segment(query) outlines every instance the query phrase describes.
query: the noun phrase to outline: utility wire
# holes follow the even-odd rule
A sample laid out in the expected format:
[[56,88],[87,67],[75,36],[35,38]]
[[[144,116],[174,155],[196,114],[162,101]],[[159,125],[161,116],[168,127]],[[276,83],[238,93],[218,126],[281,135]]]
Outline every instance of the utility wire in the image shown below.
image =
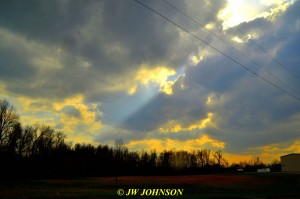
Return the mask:
[[179,12],[183,15],[197,24],[203,29],[204,29],[222,41],[239,53],[248,59],[257,66],[264,70],[264,71],[278,81],[287,88],[296,93],[299,94],[299,92],[288,85],[276,76],[274,75],[269,71],[265,69],[266,68],[262,66],[256,62],[250,57],[244,53],[228,42],[224,39],[223,39],[212,31],[205,27],[204,25],[200,23],[192,17],[186,13],[170,3],[166,0],[160,0],[167,4],[171,7]]
[[[276,58],[273,56],[266,50],[256,42],[253,40],[248,40],[251,42],[264,53],[266,54],[276,63],[288,73],[292,76],[299,81],[300,81],[300,78],[296,75],[290,70],[285,66]],[[217,14],[218,14],[218,10],[217,10],[211,5],[204,0],[200,0],[204,3],[212,10]],[[236,26],[232,27],[237,31],[245,36],[246,36],[246,33],[244,32]]]
[[285,93],[296,100],[300,101],[300,98],[299,98],[291,93],[281,88],[272,82],[261,76],[244,65],[240,63],[236,60],[225,53],[221,51],[215,47],[211,45],[207,42],[202,39],[188,30],[184,28],[178,24],[173,21],[162,14],[155,10],[138,0],[133,0],[138,3],[152,12],[158,15],[174,25],[182,30],[187,33],[191,35],[198,40],[207,45],[224,56],[238,65],[242,67],[249,72],[258,77],[269,84],[281,91]]

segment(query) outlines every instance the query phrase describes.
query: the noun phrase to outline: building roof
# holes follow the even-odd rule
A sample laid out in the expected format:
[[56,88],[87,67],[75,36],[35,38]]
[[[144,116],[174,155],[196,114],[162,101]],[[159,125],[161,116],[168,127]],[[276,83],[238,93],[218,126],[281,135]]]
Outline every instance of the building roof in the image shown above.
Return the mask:
[[300,153],[292,153],[290,154],[289,154],[281,156],[281,157],[292,156],[300,156]]

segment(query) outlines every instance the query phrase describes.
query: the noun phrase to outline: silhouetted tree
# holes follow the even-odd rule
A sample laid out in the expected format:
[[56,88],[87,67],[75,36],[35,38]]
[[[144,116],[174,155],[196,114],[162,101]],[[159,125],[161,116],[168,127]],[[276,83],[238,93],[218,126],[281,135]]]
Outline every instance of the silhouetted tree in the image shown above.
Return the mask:
[[166,173],[167,174],[171,172],[172,160],[173,152],[171,151],[164,151],[160,153],[158,161],[158,164],[163,173]]
[[24,157],[28,157],[32,155],[33,155],[34,150],[33,152],[34,143],[36,139],[37,134],[36,133],[37,129],[32,127],[33,126],[26,126],[24,130],[22,131],[20,139],[18,141],[18,145],[17,150],[19,155]]
[[104,172],[105,170],[105,174],[111,174],[111,171],[114,165],[113,164],[113,157],[114,153],[113,149],[109,147],[106,145],[103,146],[99,145],[96,150],[96,157],[99,167],[100,172]]
[[219,149],[217,152],[216,150],[213,154],[214,157],[217,163],[217,166],[220,168],[228,164],[226,160],[224,159],[223,154]]
[[143,169],[148,167],[149,165],[150,160],[150,156],[147,151],[146,152],[142,152],[141,154],[140,161],[140,167],[143,168]]
[[[0,177],[5,175],[47,177],[72,176],[72,177],[79,176],[105,175],[116,176],[116,180],[119,180],[120,175],[133,175],[140,174],[145,175],[168,174],[181,174],[187,172],[213,172],[213,169],[224,169],[226,162],[221,151],[214,152],[207,149],[202,149],[193,152],[183,151],[163,151],[158,154],[155,150],[150,152],[143,152],[139,154],[136,152],[130,152],[124,144],[123,139],[119,138],[115,140],[115,147],[104,146],[100,145],[96,147],[90,144],[76,144],[73,146],[64,142],[66,137],[64,133],[44,124],[22,127],[19,117],[14,108],[7,100],[0,100],[0,168]],[[244,164],[247,166],[252,165],[251,168],[263,165],[259,158],[253,158]],[[278,165],[277,161],[274,165]]]
[[122,138],[117,138],[115,141],[115,155],[114,153],[115,161],[116,178],[116,181],[119,181],[120,179],[119,175],[121,168],[122,170],[121,166],[124,161],[125,154],[128,153],[128,149],[124,146],[124,143]]
[[14,132],[14,128],[19,126],[16,124],[20,124],[19,117],[19,116],[16,111],[14,106],[10,104],[7,100],[3,99],[4,100],[0,100],[0,147],[2,147],[8,144],[8,139],[9,141],[10,134]]
[[21,137],[22,133],[22,128],[20,123],[16,123],[13,128],[12,132],[8,135],[8,140],[7,147],[8,153],[12,155],[16,155],[18,151],[17,152],[18,148],[18,143]]
[[194,169],[199,167],[198,166],[197,154],[194,150],[190,155],[190,167]]
[[201,168],[208,167],[211,161],[210,157],[212,152],[211,150],[206,149],[202,149],[197,151],[197,156],[199,164],[199,165]]
[[189,157],[189,153],[186,151],[176,151],[178,152],[174,152],[172,156],[172,167],[178,170],[183,170],[188,168],[190,164]]
[[151,151],[149,160],[148,164],[149,162],[149,167],[151,168],[155,168],[157,165],[157,158],[158,158],[157,154],[155,150],[154,150],[152,151]]

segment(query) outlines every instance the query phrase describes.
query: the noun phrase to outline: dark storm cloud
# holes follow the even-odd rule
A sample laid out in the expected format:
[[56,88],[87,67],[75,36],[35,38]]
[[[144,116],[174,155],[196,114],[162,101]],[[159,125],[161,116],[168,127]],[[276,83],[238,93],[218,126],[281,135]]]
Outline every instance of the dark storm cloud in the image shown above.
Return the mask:
[[[9,34],[23,40],[24,46],[16,47],[18,41],[12,43],[8,40],[3,41],[9,46],[8,51],[3,49],[1,56],[5,56],[5,59],[1,59],[1,67],[5,68],[3,76],[21,76],[20,81],[26,77],[32,80],[30,86],[10,83],[8,90],[30,96],[46,96],[51,93],[52,97],[66,97],[79,93],[83,93],[93,100],[102,92],[109,90],[104,88],[108,86],[117,85],[130,80],[135,71],[142,64],[152,65],[163,64],[176,69],[186,61],[191,51],[195,51],[200,46],[190,39],[188,35],[181,37],[182,32],[177,28],[133,1],[34,1],[30,2],[16,1],[2,3],[0,18],[0,26]],[[62,66],[59,70],[38,74],[30,61],[32,57],[40,57],[56,50],[62,50],[62,56],[52,55],[55,59],[61,62]],[[179,22],[189,22],[161,1],[146,2],[168,16],[174,18]],[[187,6],[180,1],[175,4],[183,10],[190,9],[193,14],[205,9],[201,5],[193,7]],[[89,65],[88,69],[83,69],[81,61],[86,61]],[[216,17],[212,14],[205,17],[214,19]],[[187,26],[194,27],[190,21]],[[10,51],[11,45],[15,45]],[[196,5],[195,1],[190,3]],[[39,55],[38,51],[43,51]]]
[[[296,76],[296,80],[299,80],[300,78],[300,70],[299,66],[300,58],[298,55],[300,42],[300,38],[296,35],[292,35],[294,36],[288,40],[282,47],[278,52],[277,55],[278,59],[283,63],[285,68],[288,69],[285,71],[289,71],[293,74],[292,75],[288,77],[291,78],[294,80]],[[298,81],[294,81],[294,84],[296,84],[300,82]],[[300,93],[300,90],[297,91]],[[287,58],[288,56],[288,60]]]
[[[93,102],[101,104],[100,108],[103,113],[96,116],[107,125],[95,137],[95,141],[110,141],[120,136],[133,140],[148,138],[170,138],[178,140],[194,139],[205,133],[215,139],[226,142],[226,151],[235,152],[245,151],[249,148],[284,141],[288,142],[299,138],[296,129],[300,128],[296,121],[299,117],[299,102],[255,76],[165,20],[133,1],[5,1],[0,7],[0,81],[8,93],[35,98],[46,98],[60,101],[78,94],[83,96],[86,103]],[[288,10],[273,21],[262,18],[238,25],[247,34],[256,33],[259,38],[252,38],[296,74],[299,74],[299,58],[298,53],[300,24],[299,19],[299,1],[296,1]],[[227,54],[264,77],[273,81],[263,70],[274,72],[279,78],[291,85],[296,89],[300,90],[298,82],[260,50],[250,41],[237,45],[240,50],[266,68],[261,69],[206,31],[200,30],[199,26],[161,1],[142,1],[189,30],[209,43],[219,48]],[[142,64],[152,67],[162,65],[177,71],[184,67],[185,76],[181,76],[173,86],[173,94],[168,96],[162,93],[156,93],[142,104],[138,101],[145,94],[138,90],[132,97],[126,93],[131,86],[136,84],[134,76]],[[200,1],[184,1],[179,0],[170,2],[196,19],[202,24],[215,23],[215,30],[222,31],[221,23],[216,14]],[[168,135],[158,132],[159,127],[171,121],[185,128],[206,118],[211,111],[214,115],[213,120],[216,126]],[[81,113],[73,106],[65,106],[61,112],[80,119]],[[209,52],[200,63],[193,67],[190,63],[190,55],[200,55],[205,52]],[[222,37],[228,41],[235,35],[243,39],[247,37],[230,28]],[[225,7],[225,1],[214,1],[212,4],[217,11]],[[32,108],[45,107],[44,102],[30,104]],[[85,125],[79,126],[80,132],[84,132]],[[213,102],[208,106],[207,101],[210,96]]]
[[[263,146],[275,143],[287,142],[291,143],[295,140],[299,139],[297,119],[299,115],[300,106],[299,101],[294,99],[285,93],[275,88],[259,78],[248,74],[242,79],[240,75],[230,78],[224,78],[219,75],[219,81],[225,80],[225,85],[233,85],[229,83],[234,79],[235,83],[231,89],[218,92],[220,96],[224,95],[227,100],[218,99],[220,104],[213,107],[217,117],[218,129],[210,129],[206,130],[215,138],[227,142],[227,150],[231,152],[235,152],[247,150],[247,148]],[[239,25],[244,29],[254,29],[263,32],[262,37],[255,41],[269,52],[287,68],[291,72],[297,75],[299,71],[295,64],[299,63],[299,59],[295,52],[297,52],[297,43],[299,43],[299,33],[300,29],[296,25],[299,21],[295,10],[299,5],[298,0],[294,5],[289,8],[286,13],[277,19],[272,23],[277,25],[270,26],[271,23],[264,19],[259,19]],[[275,83],[285,90],[299,97],[299,93],[295,92],[284,86],[279,82],[261,72],[267,70],[275,75],[291,87],[298,91],[300,90],[299,83],[286,70],[256,47],[254,49],[253,43],[249,42],[245,45],[248,46],[261,56],[265,58],[268,68],[260,70],[259,74]],[[273,49],[277,49],[277,53],[273,54]],[[282,23],[287,21],[290,23]],[[189,81],[196,81],[192,79]]]
[[[297,130],[299,126],[296,121],[299,116],[300,105],[298,101],[271,85],[267,82],[249,72],[242,67],[223,56],[217,55],[205,59],[196,66],[187,69],[184,79],[185,89],[175,89],[172,96],[159,95],[132,116],[125,121],[126,128],[138,131],[152,131],[170,120],[174,120],[183,125],[192,124],[200,119],[204,119],[208,112],[214,112],[214,121],[218,127],[211,127],[201,130],[194,130],[191,134],[182,133],[182,135],[166,135],[179,140],[186,140],[187,136],[192,139],[203,133],[207,133],[215,139],[226,142],[226,151],[237,153],[244,152],[253,147],[258,147],[275,143],[290,142],[300,138]],[[299,2],[288,9],[286,13],[278,18],[273,22],[261,18],[248,23],[240,24],[246,32],[257,31],[262,33],[256,43],[263,46],[268,52],[273,53],[272,48],[278,49],[274,57],[279,60],[283,60],[287,67],[297,74],[299,59],[296,52],[299,41],[299,33],[300,29],[297,25],[299,20],[293,13]],[[265,71],[273,74],[287,85],[299,91],[300,83],[296,84],[296,80],[291,81],[291,77],[286,71],[275,64],[271,57],[261,51],[251,42],[247,42],[242,50],[253,60],[258,63],[260,67],[256,66],[248,59],[233,51],[224,51],[231,52],[230,56],[236,56],[240,62],[254,72],[271,81],[288,92],[293,92],[268,74]],[[213,103],[209,107],[205,104],[208,96],[213,96]],[[280,28],[271,24],[277,22],[281,25]],[[291,23],[279,23],[282,21],[288,21]],[[267,26],[271,30],[265,30]],[[156,137],[154,133],[150,136]],[[183,118],[187,118],[186,123]],[[260,68],[265,66],[269,68]],[[299,97],[297,93],[293,94]]]
[[34,0],[25,2],[18,0],[16,1],[6,1],[1,3],[0,22],[1,26],[35,40],[39,40],[42,42],[49,42],[49,44],[52,42],[56,43],[66,36],[77,26],[85,24],[89,17],[85,13],[89,3],[88,1],[74,1],[71,3],[68,1],[42,1]]
[[1,72],[0,74],[1,80],[9,81],[10,80],[19,80],[24,78],[24,80],[25,80],[37,74],[33,67],[29,64],[27,63],[29,62],[28,57],[31,55],[30,52],[23,51],[22,48],[25,44],[23,43],[15,37],[11,36],[9,32],[0,27],[0,43],[1,41],[0,50],[0,68]]

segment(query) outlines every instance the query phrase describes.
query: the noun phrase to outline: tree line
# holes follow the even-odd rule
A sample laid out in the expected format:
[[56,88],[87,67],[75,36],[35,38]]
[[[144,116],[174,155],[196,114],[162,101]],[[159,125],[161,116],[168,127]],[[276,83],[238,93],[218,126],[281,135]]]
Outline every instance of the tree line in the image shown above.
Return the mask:
[[[221,151],[214,151],[207,149],[200,149],[196,151],[189,152],[185,151],[166,150],[158,153],[155,150],[138,152],[130,151],[124,144],[122,139],[116,139],[114,148],[107,145],[76,144],[74,145],[65,142],[66,136],[63,132],[55,130],[52,127],[41,124],[22,126],[19,116],[14,106],[10,104],[7,100],[3,99],[0,103],[0,165],[1,177],[44,177],[48,178],[55,177],[101,176],[140,175],[163,175],[186,174],[195,174],[230,171],[234,171],[238,168],[242,167],[250,170],[259,167],[266,166],[258,159],[254,159],[249,162],[245,162],[238,164],[233,164],[229,166]],[[278,161],[273,166],[279,165]]]

